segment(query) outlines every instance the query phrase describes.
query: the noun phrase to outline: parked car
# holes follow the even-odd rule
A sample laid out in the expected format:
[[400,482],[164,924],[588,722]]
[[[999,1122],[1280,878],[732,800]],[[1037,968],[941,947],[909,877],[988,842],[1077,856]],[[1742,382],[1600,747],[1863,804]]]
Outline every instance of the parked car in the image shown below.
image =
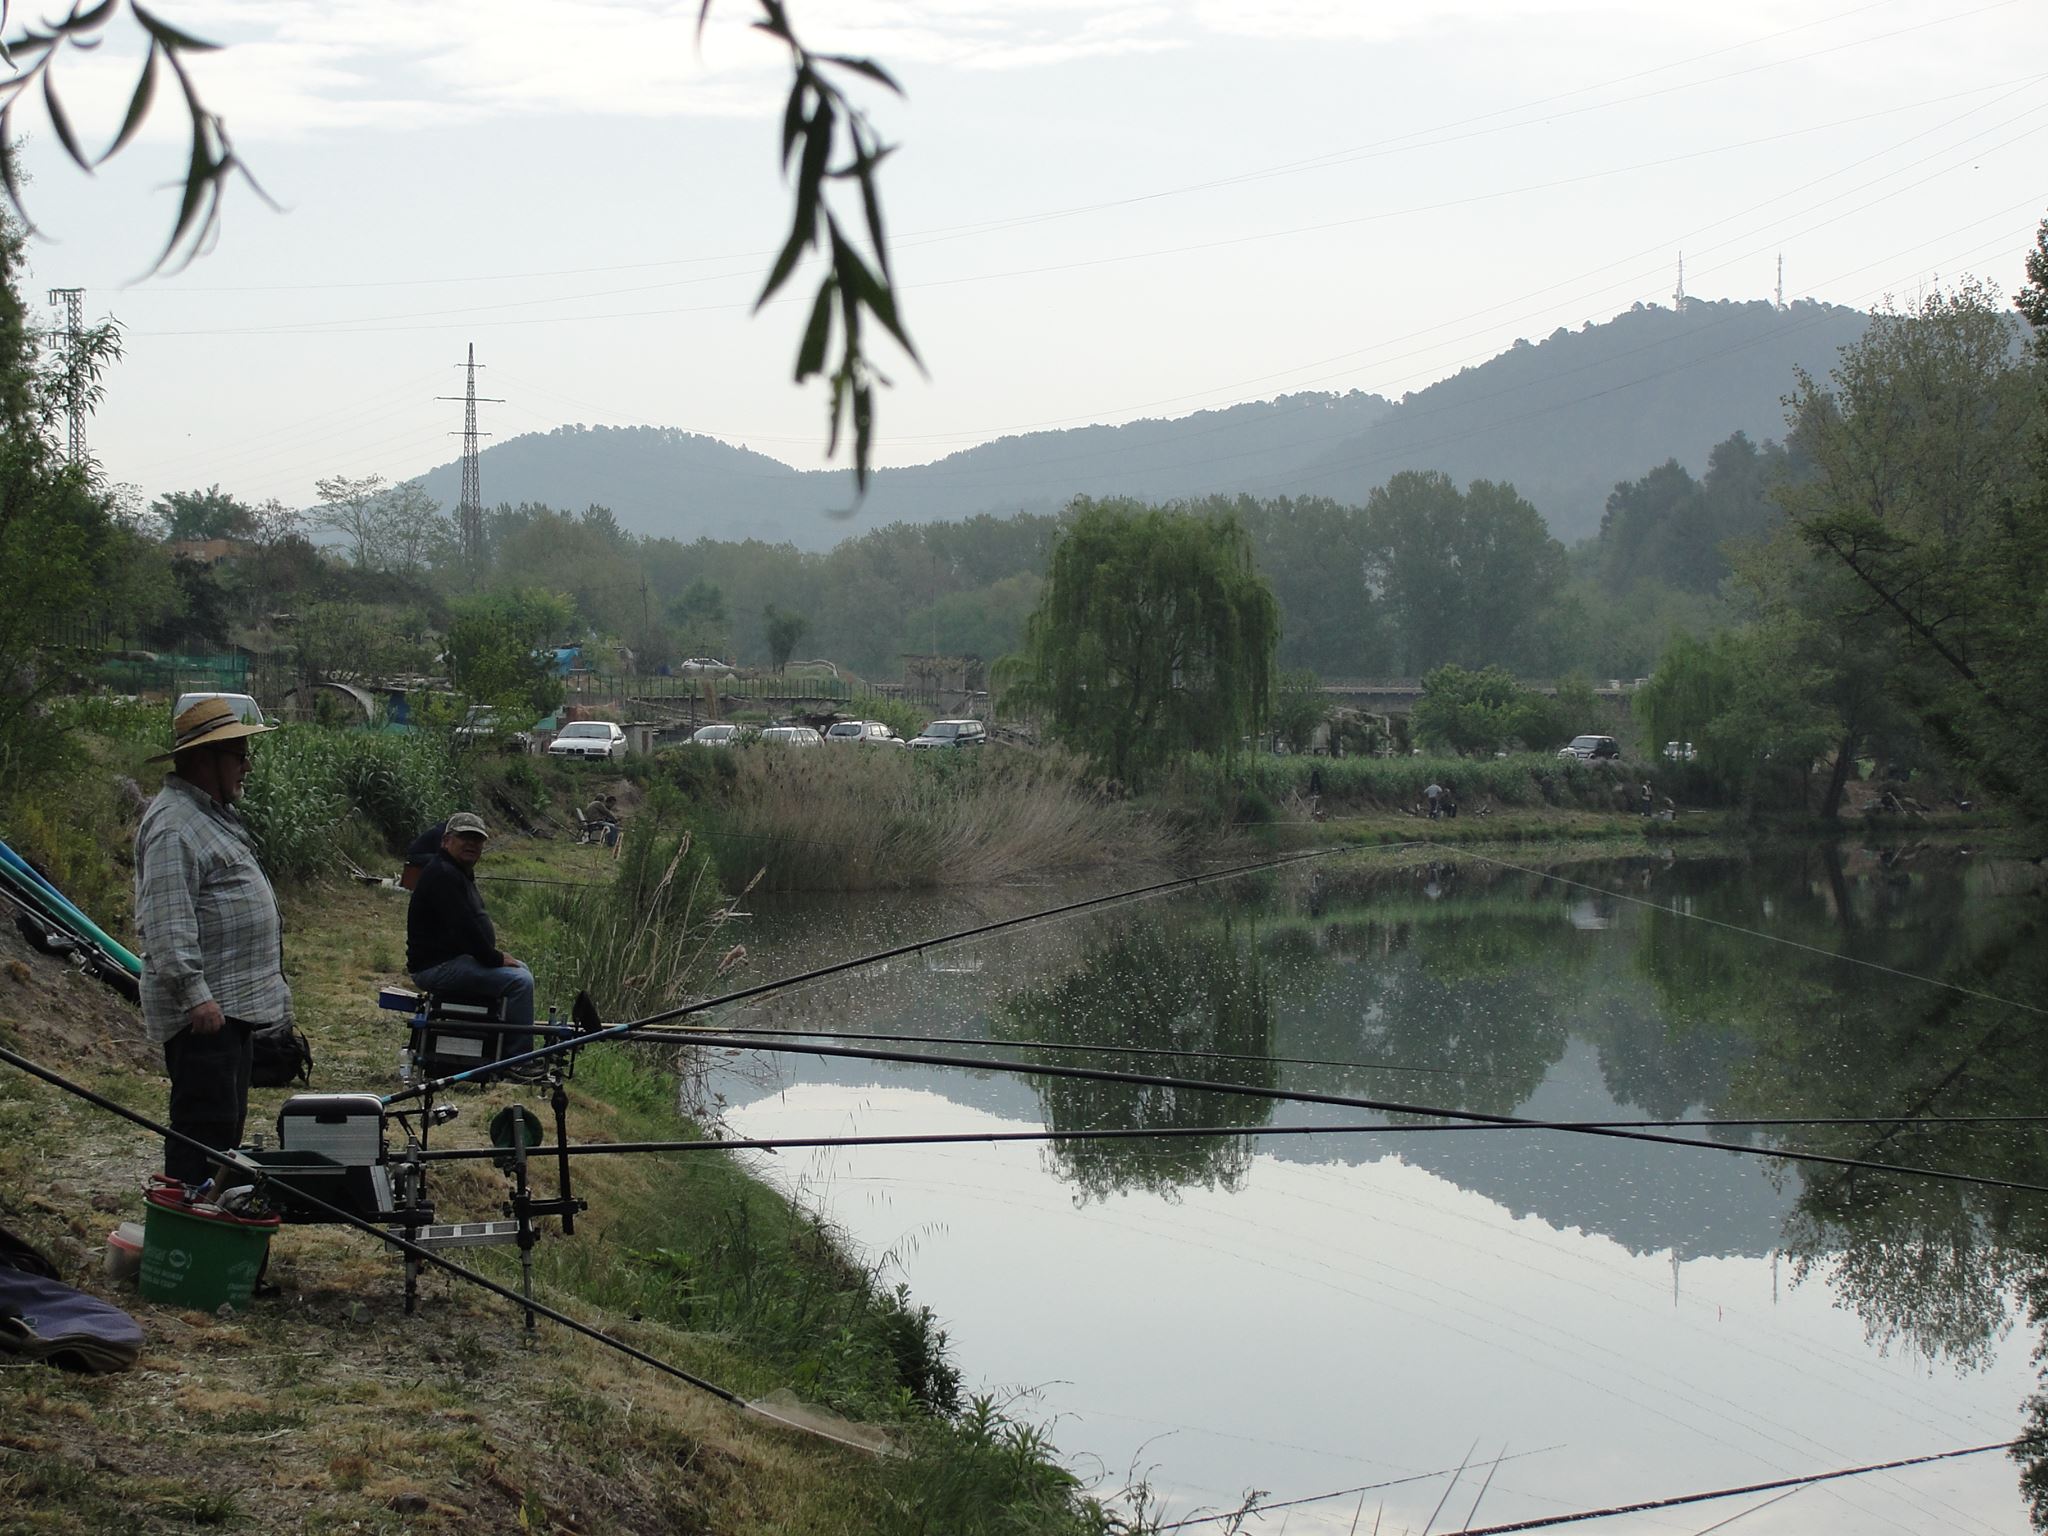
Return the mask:
[[567,724],[550,744],[548,750],[549,756],[586,760],[617,760],[625,757],[626,743],[623,729],[615,723],[606,721],[580,721]]
[[825,743],[837,745],[872,745],[902,747],[907,744],[889,726],[880,721],[841,720],[833,723],[824,734]]
[[981,721],[972,719],[935,720],[926,726],[923,732],[908,743],[912,749],[963,748],[982,745],[986,739],[986,729]]
[[203,701],[216,699],[226,701],[235,712],[238,719],[244,723],[265,724],[264,714],[251,695],[240,693],[197,691],[179,694],[173,706],[172,714],[173,720],[191,706]]
[[458,745],[483,745],[498,741],[515,747],[521,751],[531,751],[533,742],[529,731],[508,729],[497,710],[491,706],[471,706],[461,723],[454,728],[453,737]]
[[799,747],[809,747],[823,745],[823,739],[815,729],[807,726],[771,726],[760,731],[760,739],[764,744]]
[[738,745],[751,738],[755,733],[752,727],[727,723],[717,723],[702,726],[691,735],[691,744],[714,747],[728,747]]
[[1688,741],[1671,741],[1664,744],[1663,755],[1667,760],[1688,762],[1694,760],[1696,753],[1694,744]]
[[734,670],[729,664],[714,658],[700,657],[693,657],[680,662],[675,669],[678,673],[687,675],[714,674],[723,677],[735,676]]
[[1617,758],[1621,755],[1618,742],[1609,735],[1577,735],[1565,746],[1560,748],[1557,755],[1561,758],[1574,758],[1584,761],[1592,761]]

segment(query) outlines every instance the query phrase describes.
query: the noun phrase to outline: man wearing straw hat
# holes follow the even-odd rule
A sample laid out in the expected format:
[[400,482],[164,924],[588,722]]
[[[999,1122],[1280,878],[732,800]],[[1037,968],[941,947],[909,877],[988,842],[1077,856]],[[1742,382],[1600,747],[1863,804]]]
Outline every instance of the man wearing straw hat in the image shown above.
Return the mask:
[[[292,999],[282,971],[282,924],[274,892],[257,859],[248,829],[233,809],[249,769],[250,738],[273,728],[244,722],[224,699],[199,700],[176,717],[172,750],[149,759],[174,763],[137,830],[135,849],[135,923],[143,954],[141,998],[146,1035],[163,1048],[170,1084],[169,1126],[211,1148],[232,1149],[241,1143],[246,1116],[255,1030],[292,1019]],[[166,1142],[164,1170],[188,1185],[203,1183],[211,1168],[206,1156],[182,1144]]]

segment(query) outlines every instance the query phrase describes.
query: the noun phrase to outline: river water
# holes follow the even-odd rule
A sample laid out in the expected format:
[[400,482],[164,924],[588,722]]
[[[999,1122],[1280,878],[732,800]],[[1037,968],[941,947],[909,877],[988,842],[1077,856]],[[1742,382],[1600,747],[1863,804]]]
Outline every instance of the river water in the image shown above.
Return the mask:
[[[736,1058],[715,1076],[731,1133],[745,1137],[1186,1127],[1313,1127],[1315,1134],[822,1150],[760,1159],[942,1318],[968,1380],[1050,1434],[1104,1496],[1143,1478],[1172,1520],[1212,1516],[1264,1491],[1252,1531],[1457,1531],[2003,1442],[2021,1432],[2036,1379],[2026,1288],[2048,1285],[2048,1196],[1747,1154],[1734,1148],[1796,1150],[2048,1184],[2043,1128],[1980,1118],[2048,1112],[2039,1010],[2048,1000],[2042,897],[2033,868],[1924,849],[1808,849],[1738,858],[1414,865],[1366,851],[1020,927],[838,976],[720,1016],[719,1023],[920,1035],[964,1054],[1224,1081],[1374,1100],[1381,1109],[1268,1101],[1207,1091],[799,1056]],[[1994,1453],[1601,1521],[1601,1532],[1839,1532],[2026,1532],[2018,1466]],[[761,901],[748,936],[753,975],[766,978],[1092,893],[1053,886],[912,896]],[[1443,1127],[1428,1107],[1557,1121],[1913,1118],[1922,1123],[1672,1127],[1688,1148],[1549,1130]]]

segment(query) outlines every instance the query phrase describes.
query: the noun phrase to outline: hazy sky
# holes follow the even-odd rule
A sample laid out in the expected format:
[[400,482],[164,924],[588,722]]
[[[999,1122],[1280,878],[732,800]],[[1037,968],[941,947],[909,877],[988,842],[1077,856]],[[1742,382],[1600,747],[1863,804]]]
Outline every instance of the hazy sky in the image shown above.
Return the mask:
[[[1687,291],[1698,297],[1770,298],[1782,252],[1786,294],[1866,307],[1974,271],[2010,295],[2048,201],[2048,7],[2035,0],[1726,0],[1714,6],[1548,0],[1214,0],[1111,6],[1044,0],[791,0],[812,47],[874,55],[903,81],[905,101],[862,91],[899,151],[882,176],[908,319],[929,374],[885,352],[878,460],[919,463],[1005,433],[1189,411],[1307,389],[1401,394],[1551,331],[1672,297],[1682,250]],[[751,0],[717,0],[700,47],[693,0],[157,0],[165,19],[228,47],[195,63],[200,88],[282,212],[235,188],[217,245],[179,276],[141,278],[170,227],[184,131],[164,94],[150,134],[90,182],[57,157],[46,120],[26,102],[32,210],[51,238],[32,247],[28,291],[84,286],[88,315],[119,317],[128,343],[88,437],[110,476],[150,494],[217,483],[243,497],[308,504],[322,475],[417,474],[456,455],[464,348],[476,344],[484,429],[503,437],[569,422],[661,425],[708,433],[808,468],[823,460],[825,395],[788,380],[807,295],[749,313],[789,212],[776,149],[786,74],[771,45],[747,32]],[[59,64],[81,137],[111,139],[137,55],[115,46]]]

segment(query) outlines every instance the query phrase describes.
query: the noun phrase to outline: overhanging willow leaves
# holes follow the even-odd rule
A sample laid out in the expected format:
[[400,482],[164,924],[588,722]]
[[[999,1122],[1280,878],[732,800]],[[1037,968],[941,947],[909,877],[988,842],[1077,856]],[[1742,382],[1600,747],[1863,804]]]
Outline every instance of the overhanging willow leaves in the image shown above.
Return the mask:
[[[181,270],[208,247],[218,228],[227,183],[238,174],[266,203],[272,203],[235,152],[221,116],[204,106],[188,67],[189,57],[218,48],[164,21],[133,0],[103,0],[88,7],[76,1],[61,19],[5,38],[9,0],[0,0],[0,61],[13,75],[0,83],[0,190],[28,230],[37,231],[26,205],[15,139],[15,110],[33,90],[40,98],[54,135],[68,157],[87,174],[129,146],[153,107],[160,71],[169,69],[190,120],[190,144],[173,231],[149,270]],[[105,41],[111,26],[124,12],[146,39],[146,51],[120,127],[108,148],[94,155],[79,138],[57,82],[56,62],[67,50],[92,51]]]

